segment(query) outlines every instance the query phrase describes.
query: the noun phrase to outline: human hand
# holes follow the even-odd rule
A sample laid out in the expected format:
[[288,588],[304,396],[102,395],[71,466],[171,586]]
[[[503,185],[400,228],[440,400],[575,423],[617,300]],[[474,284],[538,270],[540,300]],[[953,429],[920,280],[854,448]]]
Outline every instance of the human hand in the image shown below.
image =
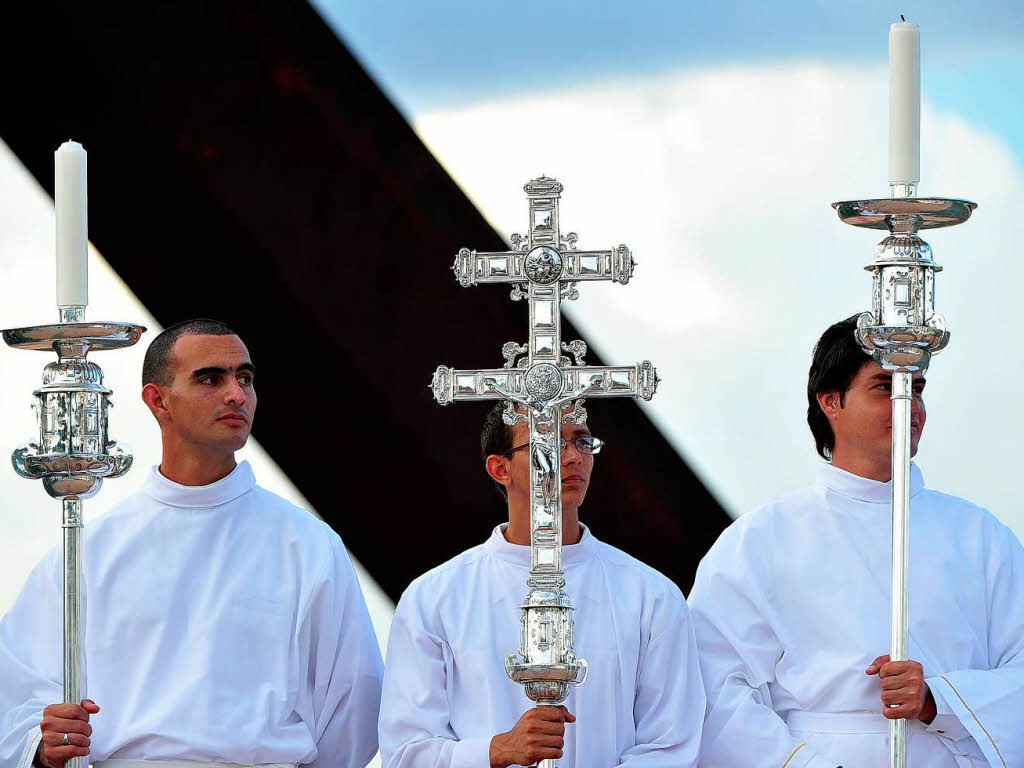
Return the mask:
[[918,719],[929,725],[936,716],[936,705],[931,692],[924,680],[923,667],[920,663],[913,660],[892,662],[889,654],[877,657],[864,672],[869,675],[879,675],[881,687],[882,714],[889,719]]
[[66,703],[53,704],[44,709],[41,724],[42,738],[36,754],[39,762],[47,768],[64,768],[66,762],[75,757],[83,757],[88,755],[90,751],[92,728],[89,722],[90,715],[98,713],[100,709],[91,699],[83,699],[81,705]]
[[511,765],[532,766],[541,760],[561,758],[564,744],[565,723],[572,723],[576,721],[576,717],[563,706],[538,706],[527,711],[510,731],[494,736],[490,745],[489,756],[491,768],[506,768]]

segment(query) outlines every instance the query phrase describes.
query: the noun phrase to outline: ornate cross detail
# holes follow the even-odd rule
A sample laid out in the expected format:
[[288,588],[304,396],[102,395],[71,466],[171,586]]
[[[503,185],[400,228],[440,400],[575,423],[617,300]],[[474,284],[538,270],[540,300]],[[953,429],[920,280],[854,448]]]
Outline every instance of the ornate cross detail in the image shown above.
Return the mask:
[[528,698],[540,704],[558,704],[566,698],[569,686],[583,683],[588,665],[573,651],[571,602],[563,590],[565,579],[561,567],[560,433],[562,420],[584,421],[583,397],[653,397],[659,380],[649,360],[626,366],[585,366],[586,343],[577,340],[567,344],[561,341],[561,301],[577,299],[579,282],[610,281],[627,284],[636,265],[625,244],[606,250],[588,251],[576,250],[577,234],[561,235],[559,215],[560,182],[543,176],[524,185],[529,207],[528,236],[513,235],[511,251],[488,252],[460,249],[451,268],[463,287],[487,283],[510,284],[512,300],[526,299],[529,307],[529,334],[526,344],[510,341],[502,346],[503,367],[469,370],[438,366],[430,386],[437,402],[505,400],[505,424],[528,421],[530,434],[531,568],[522,618],[521,652],[506,656],[506,670],[512,679],[524,684]]

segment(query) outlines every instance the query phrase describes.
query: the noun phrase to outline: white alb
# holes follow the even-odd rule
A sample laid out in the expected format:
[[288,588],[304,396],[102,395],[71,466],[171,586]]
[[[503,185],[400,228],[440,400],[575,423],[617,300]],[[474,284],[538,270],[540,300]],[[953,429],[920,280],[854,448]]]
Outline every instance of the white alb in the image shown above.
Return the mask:
[[[102,710],[92,718],[91,762],[108,759],[253,764],[283,763],[362,768],[374,755],[382,668],[380,654],[351,562],[340,539],[325,523],[256,485],[252,469],[243,461],[226,477],[206,487],[186,487],[170,481],[153,468],[140,491],[86,527],[84,539],[86,696],[95,700]],[[17,601],[0,623],[0,766],[29,766],[38,745],[43,707],[62,700],[61,605],[61,554],[55,549],[34,569]]]
[[[690,597],[708,700],[701,764],[709,768],[836,768],[876,768],[887,764],[888,722],[881,714],[879,678],[864,674],[871,661],[889,651],[891,487],[823,463],[816,483],[741,517],[726,530],[701,563]],[[909,657],[921,663],[939,713],[929,727],[914,719],[908,726],[908,764],[913,768],[1024,767],[1024,551],[1013,533],[986,511],[963,500],[925,488],[919,469],[911,466]]]

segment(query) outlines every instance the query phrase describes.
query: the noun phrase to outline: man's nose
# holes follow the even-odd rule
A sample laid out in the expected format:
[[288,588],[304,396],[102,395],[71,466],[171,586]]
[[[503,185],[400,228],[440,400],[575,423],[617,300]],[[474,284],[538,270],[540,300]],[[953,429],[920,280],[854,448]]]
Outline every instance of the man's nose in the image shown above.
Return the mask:
[[563,444],[561,450],[561,460],[563,465],[567,465],[573,463],[582,461],[582,454],[577,447],[574,441],[570,440],[562,440]]
[[227,386],[225,393],[225,403],[239,405],[244,403],[246,398],[244,390],[236,380],[232,378]]

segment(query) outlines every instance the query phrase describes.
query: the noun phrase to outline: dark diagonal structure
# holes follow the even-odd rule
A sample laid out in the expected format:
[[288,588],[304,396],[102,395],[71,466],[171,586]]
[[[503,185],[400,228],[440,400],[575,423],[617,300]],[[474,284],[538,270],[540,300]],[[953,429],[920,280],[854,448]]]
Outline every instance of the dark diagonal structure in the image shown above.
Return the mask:
[[[105,257],[163,325],[194,316],[221,317],[240,331],[258,364],[260,403],[254,435],[394,599],[416,575],[484,538],[504,512],[478,459],[481,410],[435,407],[426,386],[439,355],[459,367],[495,357],[495,339],[517,339],[523,332],[520,308],[489,291],[462,291],[447,268],[460,245],[503,250],[502,243],[320,16],[305,3],[235,1],[218,3],[20,4],[17,17],[5,11],[9,39],[0,49],[5,84],[0,136],[52,194],[54,147],[71,135],[90,151],[90,235]],[[598,535],[657,567],[688,590],[698,560],[728,521],[726,514],[636,405],[617,402],[605,420],[601,404],[591,406],[591,425],[615,447],[601,455],[585,513]],[[345,497],[336,496],[337,476],[347,476]],[[400,273],[389,267],[396,255],[407,261]]]

